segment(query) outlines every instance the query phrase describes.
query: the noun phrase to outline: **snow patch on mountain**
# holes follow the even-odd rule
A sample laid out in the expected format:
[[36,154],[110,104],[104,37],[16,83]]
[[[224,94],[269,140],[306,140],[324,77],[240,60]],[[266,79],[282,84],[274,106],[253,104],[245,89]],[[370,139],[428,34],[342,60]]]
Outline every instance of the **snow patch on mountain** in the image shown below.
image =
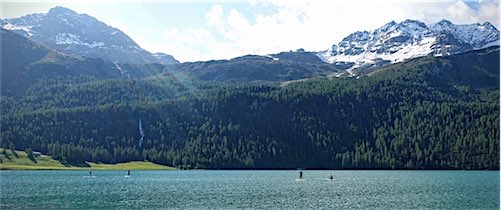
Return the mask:
[[24,31],[27,35],[27,37],[31,37],[33,35],[31,31],[31,27],[30,26],[18,25],[14,25],[10,23],[8,23],[4,25],[3,28],[9,30],[16,31],[14,30],[19,30]]
[[56,36],[56,44],[63,45],[80,44],[83,42],[79,39],[79,36],[76,36],[72,34],[64,33],[58,33]]
[[121,31],[106,24],[86,14],[79,14],[67,8],[61,7],[53,7],[48,13],[34,14],[28,15],[18,18],[0,20],[1,25],[4,29],[11,30],[34,41],[45,44],[49,48],[66,53],[102,59],[114,62],[125,63],[154,63],[171,64],[179,62],[172,57],[165,55],[160,61],[149,52],[143,49],[127,35]]
[[447,20],[443,20],[429,26],[422,22],[414,20],[407,20],[400,23],[390,22],[381,27],[371,31],[359,31],[351,34],[345,38],[339,43],[326,50],[316,54],[323,62],[331,63],[350,62],[355,64],[346,71],[351,74],[354,69],[362,67],[402,62],[409,59],[430,55],[438,56],[442,56],[464,52],[471,50],[480,49],[492,46],[499,46],[499,31],[493,26],[487,22],[480,24],[456,25]]
[[275,61],[278,61],[280,59],[275,57],[274,57],[271,55],[265,55],[263,56],[271,59]]
[[63,45],[82,45],[90,47],[90,48],[99,47],[105,46],[105,43],[101,42],[94,42],[90,44],[85,42],[81,41],[79,36],[67,33],[58,33],[55,38],[56,44]]

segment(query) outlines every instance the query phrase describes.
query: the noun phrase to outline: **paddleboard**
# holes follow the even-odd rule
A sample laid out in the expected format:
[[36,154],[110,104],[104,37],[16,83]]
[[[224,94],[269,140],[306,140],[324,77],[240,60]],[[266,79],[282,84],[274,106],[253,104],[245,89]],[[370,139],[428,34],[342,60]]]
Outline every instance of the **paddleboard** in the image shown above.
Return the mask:
[[306,179],[294,179],[297,181],[304,181]]
[[128,175],[123,176],[126,178],[131,177]]

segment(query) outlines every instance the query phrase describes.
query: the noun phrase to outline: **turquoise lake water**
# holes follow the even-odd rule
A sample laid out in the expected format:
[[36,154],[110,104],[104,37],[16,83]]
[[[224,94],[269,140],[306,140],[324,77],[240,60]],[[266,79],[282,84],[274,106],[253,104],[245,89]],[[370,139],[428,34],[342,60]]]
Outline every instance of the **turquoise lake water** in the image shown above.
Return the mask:
[[[296,180],[299,171],[284,170],[278,171],[204,171],[193,170],[189,171],[132,171],[131,177],[125,177],[126,171],[93,171],[94,178],[89,177],[88,171],[0,171],[0,209],[22,208],[52,209],[69,208],[108,208],[130,209],[147,208],[200,208],[204,209],[237,208],[258,208],[262,209],[277,208],[293,209],[388,208],[406,209],[411,208],[456,209],[499,209],[499,171],[308,171],[304,170],[304,180]],[[333,181],[326,180],[331,173],[334,177]]]

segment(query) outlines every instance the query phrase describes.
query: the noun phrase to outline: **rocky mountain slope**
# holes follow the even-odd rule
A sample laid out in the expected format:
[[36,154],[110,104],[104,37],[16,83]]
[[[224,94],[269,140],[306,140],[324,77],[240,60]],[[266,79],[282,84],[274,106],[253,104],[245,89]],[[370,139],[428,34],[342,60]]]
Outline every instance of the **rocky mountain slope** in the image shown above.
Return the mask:
[[330,63],[353,63],[352,69],[363,67],[379,66],[388,63],[395,63],[414,58],[429,55],[442,56],[460,53],[484,48],[492,46],[499,46],[499,32],[494,26],[487,22],[481,24],[457,25],[446,20],[430,25],[414,20],[408,20],[398,23],[393,21],[388,23],[381,27],[371,31],[359,31],[351,34],[345,38],[339,43],[334,45],[326,51],[317,53],[318,57],[324,61]]
[[53,7],[48,13],[27,15],[19,18],[7,19],[0,21],[1,26],[5,29],[13,31],[31,40],[45,44],[50,48],[62,52],[75,54],[92,58],[101,58],[116,63],[150,63],[173,64],[180,63],[171,56],[153,54],[143,49],[126,34],[118,29],[109,26],[93,17],[86,14],[79,14],[69,9],[62,7]]

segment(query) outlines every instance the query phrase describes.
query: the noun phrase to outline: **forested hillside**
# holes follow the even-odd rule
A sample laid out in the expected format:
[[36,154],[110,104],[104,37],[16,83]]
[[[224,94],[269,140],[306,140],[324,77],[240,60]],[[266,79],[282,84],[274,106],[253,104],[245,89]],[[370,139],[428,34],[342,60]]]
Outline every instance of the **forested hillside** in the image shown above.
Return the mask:
[[67,83],[70,81],[76,84],[103,79],[122,78],[144,78],[159,74],[165,66],[161,64],[153,63],[149,64],[129,63],[115,63],[97,58],[90,58],[72,54],[67,54],[47,48],[46,45],[33,41],[8,30],[0,29],[2,53],[0,53],[1,83],[1,96],[6,97],[5,101],[11,98],[19,98],[23,97],[28,89],[37,83],[45,83],[48,79],[52,84],[44,84],[50,86],[53,84],[57,86],[59,82]]
[[1,96],[18,97],[22,96],[27,88],[32,84],[42,79],[58,76],[62,78],[68,77],[79,76],[92,77],[98,79],[114,78],[120,77],[120,73],[113,64],[107,63],[100,59],[92,59],[79,56],[65,54],[49,49],[44,45],[32,41],[10,31],[4,29],[0,29],[2,52],[0,55],[1,61]]
[[268,83],[256,84],[230,84],[198,81],[167,74],[158,77],[139,80],[115,79],[76,83],[56,78],[44,80],[32,86],[21,99],[2,100],[1,136],[3,148],[14,147],[20,150],[30,148],[70,162],[92,161],[110,163],[145,159],[156,163],[189,168],[339,168],[458,169],[499,169],[499,47],[447,57],[424,57],[379,69],[370,75],[356,78],[314,79],[282,86]]

